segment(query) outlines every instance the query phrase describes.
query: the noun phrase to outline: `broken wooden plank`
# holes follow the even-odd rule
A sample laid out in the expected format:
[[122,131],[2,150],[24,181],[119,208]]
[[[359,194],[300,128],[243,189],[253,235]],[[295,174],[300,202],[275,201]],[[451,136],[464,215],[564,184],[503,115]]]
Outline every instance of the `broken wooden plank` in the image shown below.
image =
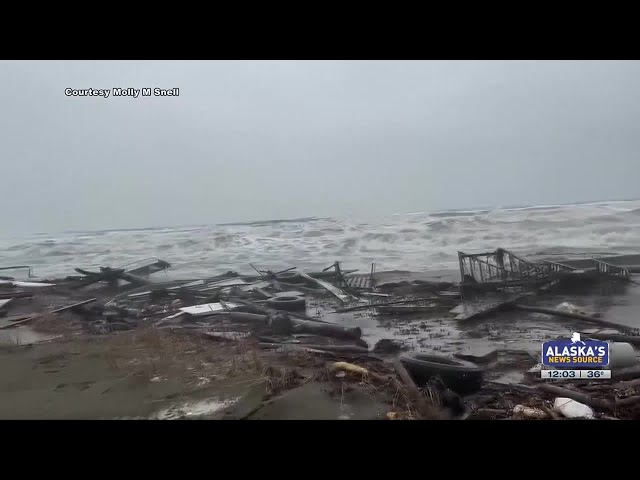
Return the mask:
[[368,309],[392,305],[404,304],[424,302],[429,301],[438,300],[438,297],[424,297],[422,298],[417,298],[406,300],[399,300],[386,302],[372,303],[365,304],[348,307],[341,308],[329,313],[343,313],[353,311]]
[[327,352],[350,353],[369,354],[368,349],[353,345],[328,345],[306,344],[278,343],[259,342],[259,346],[262,348],[296,347],[314,350],[322,350]]
[[3,321],[12,322],[16,322],[36,315],[38,315],[34,313],[31,313],[27,314],[20,314],[10,315],[2,318]]
[[37,314],[28,317],[22,320],[16,321],[8,325],[4,325],[0,326],[0,329],[5,329],[14,327],[31,321],[45,314],[53,314],[58,313],[93,302],[97,300],[96,298],[92,298],[87,300],[55,309],[50,311]]
[[20,281],[0,280],[0,285],[11,285],[15,287],[32,288],[42,288],[55,286],[55,284],[42,282],[28,282]]
[[388,294],[373,292],[362,292],[359,294],[363,296],[382,297],[386,298],[388,297],[392,297],[390,296],[392,295]]
[[71,309],[90,303],[94,302],[98,299],[94,298],[93,298],[86,300],[62,307],[53,310],[47,313],[53,313],[51,314],[59,313],[63,311]]
[[356,298],[345,293],[341,290],[333,285],[320,279],[314,278],[304,272],[300,272],[300,275],[304,278],[313,282],[319,285],[327,290],[335,296],[342,302],[345,303],[354,298]]
[[17,298],[31,298],[34,296],[33,292],[29,291],[11,291],[13,292],[4,293],[0,293],[0,299]]
[[240,278],[233,278],[231,279],[227,279],[219,280],[214,282],[208,283],[202,288],[197,289],[200,291],[207,291],[213,289],[221,288],[226,287],[240,286],[244,286],[248,285],[248,282]]

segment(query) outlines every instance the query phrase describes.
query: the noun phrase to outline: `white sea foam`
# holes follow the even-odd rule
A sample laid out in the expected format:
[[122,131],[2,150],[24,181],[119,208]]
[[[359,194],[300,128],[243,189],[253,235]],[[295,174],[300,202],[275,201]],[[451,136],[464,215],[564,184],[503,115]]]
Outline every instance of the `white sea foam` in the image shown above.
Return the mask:
[[20,264],[32,265],[40,277],[74,274],[73,267],[89,268],[104,265],[121,265],[149,256],[157,256],[172,263],[171,275],[186,278],[205,276],[230,270],[250,272],[249,262],[270,268],[297,266],[307,268],[325,267],[336,260],[344,261],[344,267],[369,271],[371,262],[376,262],[378,269],[428,270],[456,269],[458,250],[469,252],[490,250],[500,246],[525,256],[539,256],[588,252],[635,253],[640,251],[640,201],[619,201],[572,205],[548,205],[512,208],[401,214],[366,223],[351,219],[307,218],[288,221],[265,221],[231,225],[148,228],[92,232],[78,231],[55,235],[3,236],[0,240],[0,266]]

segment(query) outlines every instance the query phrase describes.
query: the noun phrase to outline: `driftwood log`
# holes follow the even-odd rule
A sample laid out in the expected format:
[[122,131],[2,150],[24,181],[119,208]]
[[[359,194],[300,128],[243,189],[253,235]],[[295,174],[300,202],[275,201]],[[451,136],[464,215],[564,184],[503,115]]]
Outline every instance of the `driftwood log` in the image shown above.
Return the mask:
[[595,398],[587,394],[547,384],[539,385],[540,389],[548,393],[551,393],[558,396],[566,397],[590,406],[597,408],[611,411],[615,411],[617,408],[640,404],[640,395],[628,397],[623,399],[617,399],[613,401],[599,398]]
[[608,400],[593,397],[587,394],[548,384],[541,384],[538,388],[543,391],[561,397],[569,398],[581,403],[597,408],[611,411],[615,410],[615,404]]
[[17,291],[15,292],[11,292],[5,293],[7,292],[0,293],[0,299],[19,298],[30,298],[34,296],[34,292],[22,291]]
[[346,353],[350,353],[367,354],[369,350],[363,347],[348,345],[328,345],[306,344],[273,343],[261,342],[258,344],[263,348],[278,348],[282,347],[295,349],[296,347],[314,350],[321,350],[329,352]]
[[[346,327],[334,324],[305,320],[289,317],[293,328],[294,332],[298,333],[305,332],[323,336],[327,336],[336,338],[357,339],[361,337],[362,333],[360,327]],[[240,312],[230,312],[229,316],[232,320],[249,322],[261,325],[268,325],[269,316],[264,315]]]
[[295,332],[299,332],[312,333],[317,335],[328,336],[337,338],[356,339],[361,338],[362,332],[359,327],[346,327],[334,324],[322,323],[311,321],[294,318],[291,319]]

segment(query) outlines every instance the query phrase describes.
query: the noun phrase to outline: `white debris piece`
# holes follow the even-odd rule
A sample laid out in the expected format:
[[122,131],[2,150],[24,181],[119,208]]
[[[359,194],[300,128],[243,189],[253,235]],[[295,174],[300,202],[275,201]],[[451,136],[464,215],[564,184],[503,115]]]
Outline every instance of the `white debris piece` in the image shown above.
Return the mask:
[[557,397],[554,402],[554,409],[567,418],[575,418],[594,419],[594,411],[588,406],[571,399],[564,397]]
[[538,373],[544,369],[545,369],[545,367],[542,363],[538,363],[532,367],[526,372],[531,373]]
[[210,303],[206,304],[196,305],[193,306],[180,308],[179,310],[193,316],[200,316],[216,314],[224,313],[227,311],[240,307],[240,305],[232,303],[225,303],[226,307],[219,303]]
[[247,282],[245,280],[238,278],[234,278],[232,279],[227,279],[209,283],[206,284],[207,287],[214,287],[218,288],[219,287],[242,286],[247,285]]
[[354,296],[344,293],[343,291],[329,283],[319,279],[312,277],[304,272],[298,273],[304,278],[313,282],[321,286],[327,290],[335,296],[344,303],[348,302],[350,299],[354,299]]
[[14,298],[10,298],[8,299],[0,300],[0,309],[1,309],[11,302],[13,299]]
[[520,405],[516,405],[513,410],[514,417],[518,418],[541,419],[547,418],[547,413],[537,408]]
[[306,295],[302,292],[298,291],[285,291],[283,292],[278,292],[273,295],[277,298],[280,297],[289,297],[296,296],[303,297]]
[[10,284],[16,287],[34,288],[55,286],[56,285],[51,283],[35,282],[12,281],[0,280],[0,284]]
[[573,313],[579,313],[579,308],[575,305],[569,302],[563,302],[557,306],[556,309],[557,310]]

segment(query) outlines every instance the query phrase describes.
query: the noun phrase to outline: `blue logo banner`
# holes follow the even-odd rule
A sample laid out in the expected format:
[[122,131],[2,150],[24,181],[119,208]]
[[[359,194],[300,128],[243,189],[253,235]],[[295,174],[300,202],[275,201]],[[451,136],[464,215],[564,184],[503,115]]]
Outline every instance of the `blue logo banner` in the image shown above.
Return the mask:
[[544,342],[542,348],[542,361],[543,365],[551,367],[579,367],[584,368],[603,367],[609,365],[609,345],[606,341],[590,340],[581,341],[579,335],[574,333],[572,339],[562,340],[556,340]]

